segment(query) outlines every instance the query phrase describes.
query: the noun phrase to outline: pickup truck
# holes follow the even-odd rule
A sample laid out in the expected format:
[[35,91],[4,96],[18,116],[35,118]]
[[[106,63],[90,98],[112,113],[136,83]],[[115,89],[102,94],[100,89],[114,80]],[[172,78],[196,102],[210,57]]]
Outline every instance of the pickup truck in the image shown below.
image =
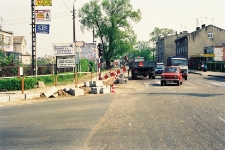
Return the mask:
[[155,72],[156,62],[154,61],[145,61],[144,57],[135,57],[129,64],[129,70],[131,71],[132,79],[137,79],[137,76],[142,75],[143,77],[147,77],[148,75],[149,79],[151,79],[149,78],[155,79]]

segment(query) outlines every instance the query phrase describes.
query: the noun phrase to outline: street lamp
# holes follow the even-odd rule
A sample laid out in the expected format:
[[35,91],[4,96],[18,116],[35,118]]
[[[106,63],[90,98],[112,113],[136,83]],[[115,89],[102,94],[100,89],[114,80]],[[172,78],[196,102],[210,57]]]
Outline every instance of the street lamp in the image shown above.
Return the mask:
[[75,31],[75,12],[74,5],[76,0],[74,0],[73,5],[73,42],[76,42]]

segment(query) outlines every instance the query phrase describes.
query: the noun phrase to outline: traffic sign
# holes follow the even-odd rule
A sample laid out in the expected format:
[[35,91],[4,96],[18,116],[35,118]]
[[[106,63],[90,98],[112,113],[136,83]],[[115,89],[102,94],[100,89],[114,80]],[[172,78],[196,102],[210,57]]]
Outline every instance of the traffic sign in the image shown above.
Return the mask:
[[52,6],[52,0],[35,0],[35,5],[38,6]]
[[51,21],[51,17],[50,10],[35,10],[36,18],[35,16],[36,22],[41,21]]
[[36,33],[49,34],[50,26],[49,24],[36,24]]

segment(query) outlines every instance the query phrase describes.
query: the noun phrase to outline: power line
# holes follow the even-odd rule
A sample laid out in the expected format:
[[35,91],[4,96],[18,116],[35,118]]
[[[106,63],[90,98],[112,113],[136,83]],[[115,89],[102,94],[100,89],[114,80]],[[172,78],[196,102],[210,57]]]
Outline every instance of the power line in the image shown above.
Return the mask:
[[58,1],[58,0],[57,1],[58,3],[63,9],[67,11],[67,8],[63,7],[64,6],[65,6],[62,2],[61,0]]
[[67,4],[66,4],[64,0],[61,1],[67,6],[67,8],[71,11]]

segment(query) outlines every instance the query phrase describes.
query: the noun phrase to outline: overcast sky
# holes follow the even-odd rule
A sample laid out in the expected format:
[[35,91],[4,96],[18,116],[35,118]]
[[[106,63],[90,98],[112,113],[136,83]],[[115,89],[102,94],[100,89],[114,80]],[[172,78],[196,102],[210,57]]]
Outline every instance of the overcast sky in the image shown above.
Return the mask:
[[[137,23],[132,23],[134,31],[137,35],[138,41],[147,41],[150,39],[149,34],[153,31],[155,27],[172,29],[178,32],[185,31],[192,32],[196,29],[197,25],[205,24],[207,25],[212,24],[220,28],[225,29],[225,0],[130,0],[135,10],[140,9],[142,14],[142,20]],[[50,34],[37,34],[37,56],[51,55],[52,47],[52,43],[71,43],[73,40],[73,33],[72,12],[74,0],[53,0],[53,6],[36,7],[36,10],[49,9],[51,10],[51,22],[42,22],[50,25]],[[27,43],[27,52],[31,54],[31,0],[0,0],[0,17],[2,21],[0,20],[4,30],[13,32],[15,36],[25,36]],[[80,30],[79,18],[77,16],[76,21],[76,41],[84,41],[88,43],[92,42],[92,32],[85,30],[83,34]],[[89,2],[89,0],[75,0],[75,7],[77,11],[82,5]]]

